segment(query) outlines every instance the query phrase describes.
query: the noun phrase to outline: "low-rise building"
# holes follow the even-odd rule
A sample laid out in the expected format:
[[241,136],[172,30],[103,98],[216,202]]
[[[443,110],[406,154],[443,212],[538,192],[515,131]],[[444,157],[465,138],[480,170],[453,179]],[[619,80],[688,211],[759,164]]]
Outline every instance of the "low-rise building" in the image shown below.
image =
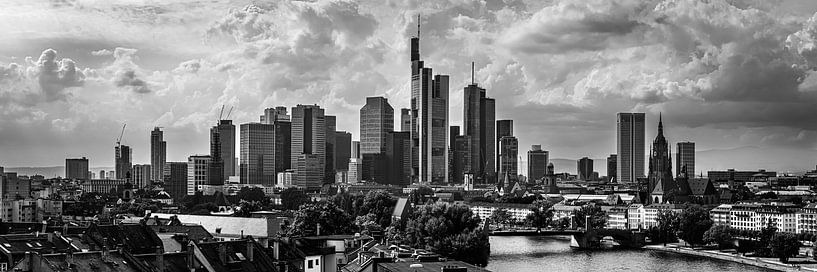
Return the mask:
[[806,233],[817,234],[817,203],[810,203],[799,209],[796,213],[797,226],[796,227],[796,233]]
[[730,213],[732,209],[732,204],[722,204],[709,211],[710,217],[713,222],[713,224],[718,225],[723,225],[730,226],[731,222],[731,215]]
[[607,228],[612,229],[627,229],[628,225],[627,212],[628,214],[628,208],[624,206],[602,206],[602,210],[606,211],[607,217]]
[[532,212],[529,204],[507,203],[490,203],[479,202],[470,204],[471,211],[475,214],[479,216],[481,220],[485,221],[492,215],[494,211],[500,209],[504,209],[510,214],[512,219],[518,222],[524,222],[529,214],[533,213]]

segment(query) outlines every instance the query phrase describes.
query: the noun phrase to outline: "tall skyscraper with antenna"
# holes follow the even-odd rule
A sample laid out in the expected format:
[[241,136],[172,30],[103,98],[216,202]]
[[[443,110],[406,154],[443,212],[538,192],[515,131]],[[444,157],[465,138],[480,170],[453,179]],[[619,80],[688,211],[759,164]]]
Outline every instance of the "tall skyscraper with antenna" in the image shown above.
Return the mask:
[[464,172],[474,174],[476,181],[480,183],[490,183],[495,182],[496,176],[496,158],[495,154],[496,150],[495,122],[495,99],[487,97],[485,89],[478,86],[475,82],[474,78],[473,63],[472,64],[472,82],[464,88],[464,113],[463,117],[464,127],[464,135],[469,138],[470,143],[467,154],[470,158],[470,165],[465,165]]
[[424,63],[420,58],[419,48],[420,44],[420,17],[418,14],[418,31],[417,36],[410,39],[411,75],[411,130],[412,152],[412,181],[423,183],[448,183],[448,153],[447,149],[448,129],[448,121],[449,75],[432,75],[432,68],[424,67]]

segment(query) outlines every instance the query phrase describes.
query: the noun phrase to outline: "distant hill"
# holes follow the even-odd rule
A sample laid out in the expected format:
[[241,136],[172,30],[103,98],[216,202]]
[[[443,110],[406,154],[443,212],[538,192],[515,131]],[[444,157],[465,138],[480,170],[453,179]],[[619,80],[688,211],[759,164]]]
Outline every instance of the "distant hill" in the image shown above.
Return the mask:
[[[4,168],[4,172],[14,172],[20,175],[25,175],[29,176],[36,175],[41,175],[47,178],[52,178],[57,176],[62,177],[65,175],[65,166],[47,166],[45,167],[8,167]],[[101,170],[109,171],[113,171],[114,167],[92,167],[88,170],[97,174]]]

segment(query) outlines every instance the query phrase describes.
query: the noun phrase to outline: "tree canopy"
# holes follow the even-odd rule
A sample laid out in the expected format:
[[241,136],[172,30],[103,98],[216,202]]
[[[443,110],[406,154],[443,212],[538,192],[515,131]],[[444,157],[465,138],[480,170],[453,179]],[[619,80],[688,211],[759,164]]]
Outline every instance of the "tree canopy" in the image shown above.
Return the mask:
[[708,244],[713,243],[717,244],[720,249],[724,249],[731,248],[734,244],[734,232],[728,225],[724,225],[718,224],[710,227],[710,229],[705,232],[703,241]]
[[422,206],[413,212],[407,222],[404,230],[397,230],[391,226],[389,233],[390,239],[399,244],[406,244],[416,248],[426,248],[445,256],[477,265],[486,265],[490,252],[490,246],[487,233],[481,227],[479,217],[473,214],[468,206],[458,204],[436,203]]
[[[591,228],[595,229],[600,228],[604,228],[607,220],[607,216],[605,212],[601,210],[601,207],[594,205],[586,205],[573,212],[575,222],[577,226],[582,228],[586,228],[585,224],[585,220],[587,219],[590,223]],[[589,215],[589,219],[587,218],[585,218]]]
[[357,213],[358,216],[373,215],[373,221],[378,224],[383,228],[385,228],[389,226],[391,222],[391,215],[398,200],[392,196],[387,192],[383,190],[374,190],[367,193],[367,194],[364,198],[361,206]]
[[289,188],[282,191],[280,195],[281,197],[282,208],[286,210],[298,210],[301,205],[311,202],[310,197],[302,190],[295,188]]
[[799,240],[797,239],[796,235],[789,233],[775,233],[772,237],[769,244],[769,248],[773,256],[779,258],[780,262],[787,263],[789,258],[798,254],[801,245]]
[[694,205],[686,208],[678,217],[678,237],[684,240],[692,246],[699,245],[703,243],[704,234],[713,224],[710,218],[707,210],[698,205]]
[[554,204],[549,201],[542,199],[533,202],[530,206],[532,213],[527,216],[526,219],[527,223],[532,226],[537,228],[537,230],[549,226],[552,220],[553,214],[552,208]]
[[320,225],[320,235],[348,234],[355,232],[353,220],[351,216],[332,202],[328,201],[320,201],[322,202],[303,204],[298,210],[294,212],[292,224],[286,227],[285,233],[287,236],[296,237],[318,234],[318,225]]

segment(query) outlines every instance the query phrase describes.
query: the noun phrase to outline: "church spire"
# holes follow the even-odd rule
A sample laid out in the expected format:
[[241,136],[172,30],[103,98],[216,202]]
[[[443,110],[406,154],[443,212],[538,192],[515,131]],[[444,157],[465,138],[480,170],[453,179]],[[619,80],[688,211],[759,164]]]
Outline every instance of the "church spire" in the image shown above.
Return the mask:
[[663,135],[663,126],[662,117],[662,113],[659,113],[659,117],[658,132],[659,135]]

